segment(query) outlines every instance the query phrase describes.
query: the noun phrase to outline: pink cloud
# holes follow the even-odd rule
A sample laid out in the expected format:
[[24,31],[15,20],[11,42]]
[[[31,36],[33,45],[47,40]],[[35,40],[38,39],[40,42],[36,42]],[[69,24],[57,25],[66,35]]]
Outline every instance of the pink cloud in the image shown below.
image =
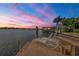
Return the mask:
[[[7,19],[7,23],[5,24],[12,25],[18,27],[25,27],[23,28],[27,27],[25,28],[29,27],[33,27],[37,26],[41,27],[46,26],[50,26],[50,24],[43,21],[42,20],[42,19],[36,16],[34,16],[30,14],[28,14],[22,11],[16,9],[16,5],[17,5],[19,4],[15,4],[12,8],[10,7],[8,7],[8,9],[14,11],[14,14],[9,14],[5,15],[7,14],[3,15],[5,18],[6,21]],[[38,11],[39,11],[43,14],[45,14],[47,16],[52,16],[50,15],[44,12],[46,11],[42,10],[39,9]],[[29,22],[31,22],[28,26],[27,23]],[[20,24],[20,25],[19,26],[19,24]],[[26,25],[23,25],[24,24]]]

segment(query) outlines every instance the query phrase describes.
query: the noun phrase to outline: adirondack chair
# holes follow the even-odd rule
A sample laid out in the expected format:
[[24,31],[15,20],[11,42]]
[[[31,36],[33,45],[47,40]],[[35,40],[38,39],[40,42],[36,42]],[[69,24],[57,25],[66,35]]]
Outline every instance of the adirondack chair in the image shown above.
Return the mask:
[[[36,39],[37,43],[40,43],[44,45],[49,48],[57,51],[57,56],[59,52],[59,49],[61,45],[60,41],[57,39],[56,38],[56,33],[53,35],[53,33],[51,33],[49,37],[45,37]],[[52,38],[52,34],[53,36]]]

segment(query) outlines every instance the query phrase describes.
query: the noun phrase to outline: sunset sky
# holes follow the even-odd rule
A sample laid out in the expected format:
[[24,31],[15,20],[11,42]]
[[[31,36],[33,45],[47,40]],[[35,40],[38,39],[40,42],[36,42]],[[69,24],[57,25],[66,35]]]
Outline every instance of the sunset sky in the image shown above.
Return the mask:
[[12,3],[14,4],[10,3],[0,3],[0,27],[10,27],[25,28],[34,28],[36,26],[42,27],[49,26],[54,26],[55,24],[51,22],[55,19],[53,18],[55,18],[60,15],[62,17],[79,17],[79,4],[66,4],[68,3],[63,4],[59,3],[60,4],[56,3],[58,4],[54,3],[49,4],[51,3],[47,4],[49,3],[42,3],[40,4],[36,3],[38,4],[30,3],[32,4],[28,3],[23,4],[25,3]]

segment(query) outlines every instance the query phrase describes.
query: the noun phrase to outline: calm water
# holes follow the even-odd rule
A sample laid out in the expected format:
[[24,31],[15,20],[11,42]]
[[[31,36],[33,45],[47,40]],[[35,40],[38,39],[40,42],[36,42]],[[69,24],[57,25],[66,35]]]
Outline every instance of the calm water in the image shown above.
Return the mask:
[[[8,56],[9,55],[16,55],[16,54],[19,50],[26,42],[30,42],[32,39],[36,37],[36,30],[31,30],[17,29],[0,29],[0,55],[4,55]],[[41,36],[41,30],[39,30],[39,36]]]

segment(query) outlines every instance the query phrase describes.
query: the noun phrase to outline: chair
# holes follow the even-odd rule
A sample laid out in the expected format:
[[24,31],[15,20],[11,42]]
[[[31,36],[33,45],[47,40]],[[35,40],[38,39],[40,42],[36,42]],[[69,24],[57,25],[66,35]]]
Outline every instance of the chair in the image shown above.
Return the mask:
[[[57,56],[58,54],[59,48],[61,43],[60,42],[57,38],[56,40],[56,33],[53,35],[52,32],[49,37],[44,37],[35,39],[37,42],[38,44],[38,42],[41,43],[47,47],[57,51]],[[54,36],[52,37],[51,38],[52,35]]]

